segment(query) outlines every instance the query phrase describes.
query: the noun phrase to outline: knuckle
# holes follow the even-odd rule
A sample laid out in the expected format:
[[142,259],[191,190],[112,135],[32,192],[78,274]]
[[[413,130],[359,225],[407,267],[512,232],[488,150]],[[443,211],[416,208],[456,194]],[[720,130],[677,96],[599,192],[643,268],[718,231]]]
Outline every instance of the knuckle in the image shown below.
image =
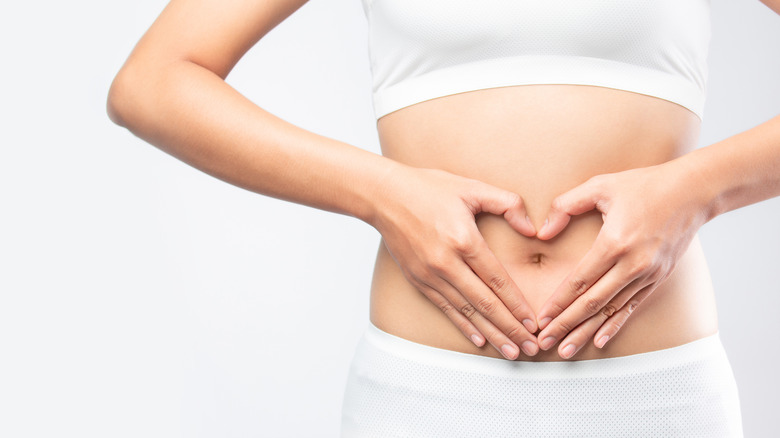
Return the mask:
[[598,188],[602,188],[609,176],[608,174],[598,174],[600,175],[595,175],[589,178],[590,179],[586,182],[591,185],[592,185],[598,189]]
[[608,304],[604,306],[601,310],[602,314],[603,314],[607,317],[611,317],[617,310],[616,308],[613,304],[609,303]]
[[614,251],[619,255],[623,256],[627,254],[631,251],[631,246],[626,238],[621,237],[617,239],[613,244]]
[[567,321],[559,321],[558,326],[563,333],[568,333],[572,331],[574,326]]
[[413,276],[410,280],[414,287],[425,296],[430,300],[435,302],[436,299],[440,296],[436,290],[429,286],[430,283],[424,278],[426,276]]
[[652,260],[647,257],[642,257],[632,263],[631,268],[631,274],[634,276],[638,276],[650,270],[653,265]]
[[454,250],[458,253],[466,257],[473,256],[474,250],[473,245],[468,241],[464,239],[460,238],[454,238],[451,244]]
[[612,323],[612,327],[614,328],[613,332],[616,333],[620,330],[625,323],[627,319],[627,317],[623,317],[625,318],[620,318]]
[[471,303],[467,303],[462,306],[460,310],[462,314],[466,316],[467,318],[472,319],[476,311],[476,310],[473,305],[469,304]]
[[648,278],[653,283],[660,283],[666,280],[672,274],[672,269],[668,268],[660,268],[653,271]]
[[521,302],[516,303],[510,307],[507,306],[507,307],[511,314],[515,315],[519,315],[524,313],[525,308]]
[[632,300],[628,303],[627,310],[627,314],[630,315],[636,309],[639,304],[639,300]]
[[449,269],[449,265],[447,262],[446,252],[442,251],[437,251],[428,255],[427,266],[429,270],[438,276],[442,276],[446,274]]
[[448,239],[448,244],[457,252],[464,255],[471,255],[474,251],[474,240],[472,237],[470,232],[464,230],[460,231],[453,232]]
[[496,293],[502,292],[506,289],[507,285],[507,280],[503,276],[496,274],[492,274],[489,278],[487,283],[490,289]]
[[600,300],[593,298],[588,298],[585,303],[585,309],[587,310],[588,314],[592,315],[597,313],[601,310],[603,306],[600,301]]
[[586,281],[580,277],[576,277],[569,280],[570,290],[576,298],[581,295],[587,290],[588,286]]
[[560,315],[565,309],[566,308],[562,306],[557,303],[552,303],[551,307],[552,309],[551,310],[553,315]]
[[430,271],[423,270],[421,269],[419,273],[410,273],[411,277],[410,280],[416,288],[424,293],[428,296],[433,292],[436,291],[428,285],[433,284],[434,275],[432,275]]
[[627,253],[629,246],[627,243],[627,239],[621,235],[613,232],[614,233],[605,233],[603,236],[603,242],[610,253],[618,255],[623,255]]
[[476,308],[479,309],[479,312],[484,315],[492,315],[495,311],[497,306],[493,299],[486,297],[480,299],[477,303]]
[[509,197],[509,202],[510,208],[518,208],[518,207],[522,208],[523,206],[523,202],[522,198],[519,194],[512,192],[510,192]]
[[434,290],[426,285],[427,284],[420,283],[419,284],[415,284],[415,286],[420,293],[421,293],[427,298],[431,301],[433,301],[436,299],[436,295]]
[[424,285],[422,280],[422,276],[416,272],[401,265],[401,271],[404,276],[413,286],[422,291],[424,289]]
[[527,332],[526,331],[525,328],[521,325],[515,325],[505,334],[511,339],[518,339],[523,335]]
[[451,303],[445,300],[442,300],[439,304],[438,306],[442,312],[446,315],[450,315],[454,309],[454,308]]
[[551,208],[552,210],[561,212],[565,210],[565,206],[562,198],[560,197],[556,197],[551,203]]

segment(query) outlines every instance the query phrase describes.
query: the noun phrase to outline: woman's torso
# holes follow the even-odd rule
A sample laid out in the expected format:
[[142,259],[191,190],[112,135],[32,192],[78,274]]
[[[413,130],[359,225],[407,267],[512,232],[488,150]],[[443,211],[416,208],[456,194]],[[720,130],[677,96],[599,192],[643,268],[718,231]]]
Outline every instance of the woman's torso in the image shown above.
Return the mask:
[[[398,110],[380,118],[377,125],[383,156],[417,167],[437,168],[492,184],[521,194],[533,224],[539,229],[554,198],[595,175],[662,163],[694,149],[699,138],[700,120],[693,112],[673,102],[645,95],[602,87],[577,85],[524,85],[477,90],[428,100]],[[574,360],[628,355],[680,345],[717,332],[716,308],[710,278],[698,239],[694,239],[687,253],[679,261],[673,274],[635,310],[623,329],[601,350],[590,342],[574,356]],[[547,242],[517,234],[501,217],[488,214],[477,215],[477,224],[487,242],[536,313],[590,247],[603,223],[599,211],[575,217],[561,235]],[[370,320],[383,331],[423,344],[473,354],[502,357],[490,344],[480,348],[471,343],[438,308],[408,282],[384,245],[380,242],[371,289]],[[518,360],[549,361],[561,359],[554,348],[530,357],[521,352]]]

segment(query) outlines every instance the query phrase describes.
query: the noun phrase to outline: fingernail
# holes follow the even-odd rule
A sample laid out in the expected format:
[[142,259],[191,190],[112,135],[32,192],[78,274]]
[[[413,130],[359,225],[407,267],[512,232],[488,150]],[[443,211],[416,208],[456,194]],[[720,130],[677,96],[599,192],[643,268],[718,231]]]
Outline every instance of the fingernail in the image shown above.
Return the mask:
[[539,325],[540,330],[542,330],[551,322],[552,318],[550,317],[544,317],[540,322],[540,327]]
[[531,356],[535,355],[538,351],[537,346],[534,342],[527,340],[522,343],[522,348],[525,353],[530,356]]
[[549,220],[550,219],[546,218],[543,224],[538,233],[539,234],[543,234],[543,232],[546,228],[549,222]]
[[529,216],[526,216],[526,220],[529,225],[531,229],[535,231],[535,228]]
[[575,349],[575,345],[573,344],[569,344],[565,347],[564,347],[561,353],[564,358],[568,358],[572,356],[574,353]]
[[609,339],[609,335],[604,335],[597,341],[596,345],[598,348],[602,348],[608,340]]
[[522,323],[529,332],[532,333],[536,332],[537,329],[534,323],[531,319],[525,318],[522,322]]
[[476,334],[472,334],[471,337],[472,342],[477,346],[480,347],[483,345],[481,337]]
[[556,338],[550,336],[546,338],[541,342],[540,347],[544,350],[546,350],[552,347],[556,341]]
[[502,352],[505,356],[507,359],[514,360],[514,359],[518,353],[517,348],[509,344],[504,344],[501,348]]

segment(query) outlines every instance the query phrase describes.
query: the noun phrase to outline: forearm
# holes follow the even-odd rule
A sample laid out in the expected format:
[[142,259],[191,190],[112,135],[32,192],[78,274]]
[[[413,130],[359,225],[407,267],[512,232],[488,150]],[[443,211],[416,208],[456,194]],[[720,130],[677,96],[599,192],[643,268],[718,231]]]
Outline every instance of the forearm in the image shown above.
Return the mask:
[[377,191],[382,189],[381,181],[391,169],[401,164],[387,158],[330,138],[315,134],[291,124],[262,109],[247,99],[209,70],[188,61],[176,61],[158,69],[154,73],[133,71],[133,67],[128,67],[117,76],[109,94],[108,111],[112,119],[146,141],[186,163],[224,181],[257,193],[325,210],[353,216],[372,224],[376,208]]
[[685,166],[692,178],[689,189],[701,195],[702,202],[706,209],[707,220],[732,210],[780,195],[780,114],[762,124],[716,143],[696,150],[676,160]]

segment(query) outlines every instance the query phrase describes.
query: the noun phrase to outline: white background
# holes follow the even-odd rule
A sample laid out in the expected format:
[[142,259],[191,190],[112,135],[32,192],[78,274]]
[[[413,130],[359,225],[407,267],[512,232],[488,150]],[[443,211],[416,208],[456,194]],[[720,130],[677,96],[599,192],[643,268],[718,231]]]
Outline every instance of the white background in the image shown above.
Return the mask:
[[[343,387],[354,346],[368,320],[368,290],[379,233],[356,219],[269,198],[229,185],[178,161],[109,122],[104,102],[111,80],[138,39],[165,5],[162,1],[140,0],[129,2],[10,2],[0,14],[0,110],[0,437],[337,437]],[[255,46],[228,77],[228,82],[265,109],[300,127],[379,153],[371,104],[365,18],[359,0],[311,1]],[[717,292],[721,336],[738,380],[746,437],[763,437],[776,429],[776,407],[780,404],[779,343],[780,198],[728,213],[703,227],[701,235]],[[709,93],[700,145],[709,145],[767,120],[780,112],[780,18],[758,1],[713,0],[713,37],[711,46]]]

